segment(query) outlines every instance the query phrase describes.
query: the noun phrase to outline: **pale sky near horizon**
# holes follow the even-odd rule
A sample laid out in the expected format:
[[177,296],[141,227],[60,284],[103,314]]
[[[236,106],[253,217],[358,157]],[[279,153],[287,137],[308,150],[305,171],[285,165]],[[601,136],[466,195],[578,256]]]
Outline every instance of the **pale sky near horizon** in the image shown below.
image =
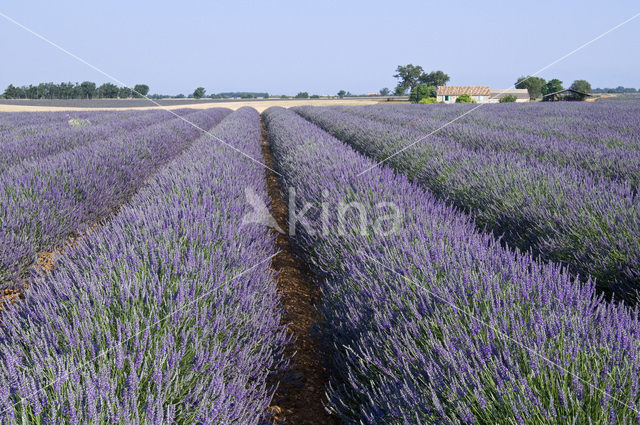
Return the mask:
[[[204,86],[208,93],[231,91],[266,91],[273,94],[294,94],[300,91],[321,94],[335,94],[340,88],[356,93],[377,92],[382,87],[395,87],[394,71],[397,65],[411,63],[422,66],[427,71],[440,69],[451,75],[451,85],[489,85],[495,88],[511,87],[519,75],[531,74],[639,12],[640,3],[628,0],[612,2],[584,1],[438,1],[385,2],[356,0],[314,2],[298,1],[124,1],[94,2],[37,0],[0,3],[0,12],[12,18],[129,85],[146,82],[151,88],[150,92],[166,94],[191,93],[196,86]],[[540,74],[544,79],[559,78],[568,86],[574,79],[586,79],[595,87],[640,87],[640,21],[639,17]],[[0,92],[9,84],[24,85],[41,82],[82,81],[109,82],[108,78],[63,53],[0,16],[0,44],[2,55],[0,70]]]

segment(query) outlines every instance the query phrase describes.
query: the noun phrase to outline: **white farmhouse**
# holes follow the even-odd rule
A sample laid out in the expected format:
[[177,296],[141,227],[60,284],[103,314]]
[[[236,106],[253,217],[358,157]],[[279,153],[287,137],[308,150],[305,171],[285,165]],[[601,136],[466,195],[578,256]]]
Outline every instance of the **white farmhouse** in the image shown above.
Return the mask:
[[455,103],[456,100],[460,95],[465,94],[471,96],[471,99],[479,103],[488,103],[491,93],[490,86],[439,86],[437,89],[436,99],[445,103]]
[[472,100],[478,103],[498,103],[501,98],[508,95],[512,95],[516,97],[516,102],[529,102],[529,94],[527,89],[492,89],[488,86],[439,86],[437,89],[437,101],[447,103],[455,103],[456,99],[462,94],[466,94],[470,96]]

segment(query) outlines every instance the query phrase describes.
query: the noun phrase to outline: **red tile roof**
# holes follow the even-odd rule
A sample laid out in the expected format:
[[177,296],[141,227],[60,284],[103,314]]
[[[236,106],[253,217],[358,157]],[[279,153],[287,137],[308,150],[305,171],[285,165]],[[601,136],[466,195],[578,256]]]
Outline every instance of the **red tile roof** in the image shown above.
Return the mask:
[[437,89],[437,96],[446,95],[453,95],[458,96],[463,94],[474,95],[484,95],[489,96],[491,92],[489,86],[439,86]]

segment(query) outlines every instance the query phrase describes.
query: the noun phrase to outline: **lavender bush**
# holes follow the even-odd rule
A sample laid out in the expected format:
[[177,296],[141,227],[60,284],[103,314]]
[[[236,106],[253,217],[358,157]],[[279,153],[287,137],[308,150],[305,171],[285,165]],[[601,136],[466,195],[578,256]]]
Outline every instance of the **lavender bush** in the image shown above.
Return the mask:
[[537,262],[529,255],[508,251],[490,234],[477,232],[472,220],[385,166],[374,168],[359,179],[356,174],[375,163],[289,110],[271,107],[264,113],[269,139],[284,186],[296,187],[296,209],[306,202],[327,202],[334,204],[346,199],[367,206],[366,215],[374,215],[374,210],[368,207],[380,201],[393,201],[404,214],[403,224],[397,233],[382,235],[371,230],[362,235],[356,226],[346,235],[330,233],[325,236],[310,233],[301,228],[294,239],[319,278],[323,294],[321,309],[324,319],[322,333],[331,352],[329,407],[347,422],[355,424],[559,424],[640,424],[640,322],[638,310],[606,302],[596,295],[592,282],[581,283],[557,265]]
[[126,115],[137,114],[143,114],[147,111],[82,111],[78,112],[40,112],[18,113],[0,113],[0,145],[2,145],[7,141],[23,138],[35,133],[45,131],[54,127],[82,127],[88,125],[100,125]]
[[[549,104],[539,105],[537,109],[523,109],[518,106],[514,109],[509,106],[493,105],[485,110],[475,111],[437,131],[439,137],[457,142],[464,148],[480,151],[487,150],[514,153],[525,157],[536,158],[546,163],[562,166],[569,166],[588,171],[594,176],[620,181],[629,181],[635,189],[640,185],[640,146],[636,143],[626,143],[629,129],[636,128],[640,131],[637,120],[629,116],[627,122],[618,113],[624,104],[620,103],[613,111],[608,111],[601,105],[589,106],[602,114],[587,126],[575,128],[575,123],[578,118],[573,115],[570,108],[562,123],[536,112],[540,110],[545,112]],[[400,125],[423,133],[416,140],[444,125],[447,121],[436,117],[440,109],[436,107],[425,109],[421,107],[409,109],[405,106],[340,108],[341,112],[351,113],[394,125]],[[603,126],[608,120],[621,124],[622,128],[617,127],[614,135]],[[640,111],[633,102],[627,107]],[[555,129],[546,127],[549,122],[555,123]]]
[[[109,214],[140,187],[146,178],[159,167],[191,145],[201,131],[177,117],[165,122],[80,146],[72,150],[17,165],[0,176],[0,282],[17,279],[36,258],[38,252],[53,249],[71,235],[81,232]],[[189,114],[189,120],[204,128],[211,128],[231,111],[225,109],[212,109]]]
[[66,122],[72,119],[87,119],[98,115],[106,117],[112,115],[115,111],[101,111],[103,114],[97,114],[93,111],[85,111],[73,112],[62,111],[58,112],[0,112],[0,135],[19,129],[23,129],[27,127],[40,125]]
[[[510,244],[544,258],[566,264],[574,274],[595,276],[600,287],[621,297],[635,301],[640,284],[640,208],[638,193],[628,181],[613,181],[595,177],[587,171],[568,165],[554,165],[537,158],[510,152],[478,147],[471,149],[456,141],[436,134],[389,159],[387,164],[460,208],[472,213],[480,227],[492,230]],[[424,136],[423,132],[326,108],[300,107],[297,112],[363,153],[381,161]]]
[[[127,113],[113,114],[108,114],[109,119],[104,119],[101,113],[85,118],[74,118],[58,123],[40,125],[36,127],[24,127],[0,140],[0,172],[6,172],[9,167],[26,160],[35,161],[43,157],[55,154],[100,140],[138,130],[153,124],[173,118],[172,114],[166,111],[127,111]],[[189,115],[193,109],[178,112],[185,116]]]
[[473,109],[473,113],[467,114],[455,122],[482,126],[487,129],[511,130],[516,134],[521,134],[571,142],[577,142],[596,146],[617,147],[636,150],[640,148],[640,124],[636,118],[640,112],[640,103],[628,102],[609,102],[539,103],[508,105],[484,105],[474,110],[479,105],[392,105],[375,105],[366,107],[346,108],[367,113],[368,117],[405,118],[405,124],[424,125],[430,121],[437,125],[441,125]]
[[[48,123],[36,126],[20,128],[0,140],[0,172],[4,172],[13,165],[26,160],[34,161],[46,156],[58,153],[100,140],[138,130],[153,124],[173,118],[172,114],[166,111],[151,110],[153,111],[128,111],[116,114],[105,114],[101,111],[94,116],[89,114],[84,118],[74,118],[57,123]],[[189,115],[194,110],[186,110],[177,112],[184,116]]]
[[[209,137],[203,135],[187,151],[150,178],[148,182],[114,218],[82,239],[52,274],[45,275],[28,289],[25,300],[3,311],[0,332],[0,422],[7,424],[260,424],[274,390],[265,382],[268,375],[283,364],[282,347],[288,340],[280,324],[281,311],[269,259],[274,254],[274,240],[266,227],[241,222],[248,209],[243,192],[249,186],[260,196],[267,197],[264,169]],[[228,116],[211,132],[256,159],[261,156],[261,128],[256,110],[243,108]]]

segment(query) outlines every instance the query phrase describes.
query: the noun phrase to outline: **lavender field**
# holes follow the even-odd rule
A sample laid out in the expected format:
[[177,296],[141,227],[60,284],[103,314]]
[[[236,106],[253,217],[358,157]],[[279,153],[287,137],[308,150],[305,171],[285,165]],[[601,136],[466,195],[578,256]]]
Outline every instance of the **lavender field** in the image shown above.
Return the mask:
[[640,172],[640,120],[640,102],[604,102],[596,104],[524,105],[513,112],[503,105],[495,105],[470,114],[426,138],[429,133],[471,107],[445,108],[432,107],[356,108],[294,108],[298,113],[366,155],[392,168],[473,217],[479,229],[488,229],[513,247],[562,264],[578,275],[596,277],[598,286],[621,299],[636,300],[640,286],[640,226],[638,191]]
[[[451,123],[473,105],[396,105],[270,108],[261,114],[252,108],[163,111],[109,111],[0,114],[0,283],[4,292],[0,308],[0,424],[268,424],[295,423],[376,424],[640,424],[640,102],[489,104]],[[278,260],[286,249],[320,295],[297,294],[312,300],[313,309],[301,327],[292,296],[292,266]],[[327,416],[303,423],[286,405],[296,399],[299,406],[324,410]],[[310,351],[317,364],[302,364],[297,358]]]

